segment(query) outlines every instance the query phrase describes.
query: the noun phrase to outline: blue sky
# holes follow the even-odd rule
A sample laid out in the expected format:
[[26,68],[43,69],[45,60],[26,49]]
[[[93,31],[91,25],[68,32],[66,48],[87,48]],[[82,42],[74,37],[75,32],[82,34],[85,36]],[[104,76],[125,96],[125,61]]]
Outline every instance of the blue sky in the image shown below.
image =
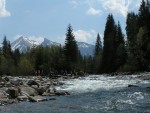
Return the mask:
[[8,40],[13,41],[19,36],[21,35],[34,38],[39,38],[44,37],[49,39],[52,41],[63,43],[65,38],[66,31],[68,24],[71,24],[74,30],[74,32],[77,41],[82,41],[87,42],[93,44],[95,43],[97,33],[100,33],[102,38],[104,30],[107,16],[109,13],[113,13],[114,17],[116,21],[120,21],[123,31],[124,31],[127,12],[132,11],[133,11],[137,12],[140,4],[142,0],[0,0],[0,41],[2,41],[4,36],[5,35],[6,35]]

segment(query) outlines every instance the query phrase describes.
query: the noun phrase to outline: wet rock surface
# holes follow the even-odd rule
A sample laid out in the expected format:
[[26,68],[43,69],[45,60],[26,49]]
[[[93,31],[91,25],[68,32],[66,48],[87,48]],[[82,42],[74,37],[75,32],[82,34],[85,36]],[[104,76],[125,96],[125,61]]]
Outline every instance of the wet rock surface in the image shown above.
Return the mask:
[[[48,96],[58,96],[71,95],[68,92],[64,91],[57,91],[55,87],[61,85],[63,85],[64,84],[60,82],[61,79],[61,82],[63,78],[51,79],[48,77],[39,77],[35,76],[23,77],[16,77],[8,76],[4,75],[6,76],[0,77],[0,105],[4,105],[11,104],[24,101],[37,102],[47,101],[49,100],[45,97]],[[55,98],[51,98],[53,99],[48,99],[51,100],[55,100]]]

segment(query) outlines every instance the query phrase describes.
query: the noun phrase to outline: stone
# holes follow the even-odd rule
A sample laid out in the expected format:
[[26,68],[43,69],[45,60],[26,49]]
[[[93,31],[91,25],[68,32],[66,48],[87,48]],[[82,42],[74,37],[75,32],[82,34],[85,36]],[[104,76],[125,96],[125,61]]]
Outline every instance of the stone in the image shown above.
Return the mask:
[[46,93],[55,93],[56,91],[57,90],[53,87],[49,87],[46,91]]
[[56,92],[55,95],[58,96],[66,95],[70,95],[71,94],[65,91],[63,92]]
[[45,93],[46,91],[44,87],[41,87],[37,89],[37,91],[39,95],[43,95],[44,91]]
[[51,98],[48,100],[56,100],[56,98]]
[[28,97],[24,95],[25,96],[19,96],[16,98],[20,101],[27,101],[28,99]]
[[33,85],[37,85],[39,88],[39,84],[35,81],[33,80],[29,80],[27,84],[27,85],[32,86]]
[[140,87],[136,85],[133,85],[129,84],[128,87]]
[[0,90],[0,98],[7,98],[7,95],[5,91]]
[[22,86],[20,87],[22,95],[30,96],[34,96],[38,95],[38,93],[34,88],[27,86]]
[[8,95],[9,93],[10,98],[15,98],[19,96],[19,92],[17,88],[9,88],[8,91]]
[[44,97],[40,96],[30,96],[29,99],[30,102],[39,102],[46,101],[48,100]]
[[11,80],[7,77],[4,77],[3,79],[8,82]]
[[18,80],[12,80],[9,82],[13,85],[18,86],[23,84],[22,81]]

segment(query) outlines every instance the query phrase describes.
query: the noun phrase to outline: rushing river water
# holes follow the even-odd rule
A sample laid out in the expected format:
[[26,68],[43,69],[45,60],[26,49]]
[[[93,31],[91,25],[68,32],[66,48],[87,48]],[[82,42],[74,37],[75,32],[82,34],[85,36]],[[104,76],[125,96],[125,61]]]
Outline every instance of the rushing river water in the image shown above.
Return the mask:
[[[63,86],[57,87],[57,90],[63,90],[67,91],[72,94],[70,96],[66,96],[54,97],[57,100],[51,100],[44,102],[36,103],[32,103],[24,102],[0,107],[0,113],[150,113],[150,81],[146,80],[145,81],[138,79],[137,75],[123,76],[113,77],[92,75],[88,77],[84,77],[77,79],[62,81],[65,83]],[[140,86],[141,87],[128,87],[129,84],[136,84]],[[53,97],[48,97],[48,98],[52,98]]]

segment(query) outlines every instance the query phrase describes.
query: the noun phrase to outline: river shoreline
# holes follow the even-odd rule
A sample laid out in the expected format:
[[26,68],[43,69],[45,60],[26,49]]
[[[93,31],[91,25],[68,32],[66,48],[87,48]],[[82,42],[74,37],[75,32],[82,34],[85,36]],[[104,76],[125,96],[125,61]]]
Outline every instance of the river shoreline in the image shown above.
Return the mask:
[[[0,106],[5,105],[21,102],[27,101],[32,102],[36,102],[47,101],[49,100],[45,97],[47,96],[51,97],[52,96],[64,96],[69,95],[71,94],[67,91],[61,90],[56,90],[56,86],[57,87],[64,85],[64,83],[63,81],[74,79],[80,79],[81,77],[64,76],[60,76],[52,79],[52,78],[47,77],[35,76],[22,76],[18,77],[6,76],[7,75],[0,77]],[[130,75],[126,74],[118,74],[113,76],[120,78],[126,76],[128,76],[131,80],[133,79],[146,80],[150,80],[150,73],[149,72],[145,73],[138,73]],[[137,84],[128,84],[127,88],[128,87],[141,87]],[[102,75],[105,76],[112,76],[112,74]],[[150,88],[150,86],[147,86],[147,88]],[[53,100],[55,99],[54,97]],[[101,76],[100,74],[99,76]]]
[[61,77],[53,78],[53,79],[48,77],[34,76],[23,76],[15,77],[9,76],[3,75],[5,76],[0,77],[0,106],[5,105],[16,103],[24,101],[36,102],[47,101],[49,100],[45,97],[48,96],[62,96],[71,95],[66,91],[59,91],[54,87],[59,86],[64,84],[60,81],[62,81],[66,79],[70,79],[70,78],[59,76]]

